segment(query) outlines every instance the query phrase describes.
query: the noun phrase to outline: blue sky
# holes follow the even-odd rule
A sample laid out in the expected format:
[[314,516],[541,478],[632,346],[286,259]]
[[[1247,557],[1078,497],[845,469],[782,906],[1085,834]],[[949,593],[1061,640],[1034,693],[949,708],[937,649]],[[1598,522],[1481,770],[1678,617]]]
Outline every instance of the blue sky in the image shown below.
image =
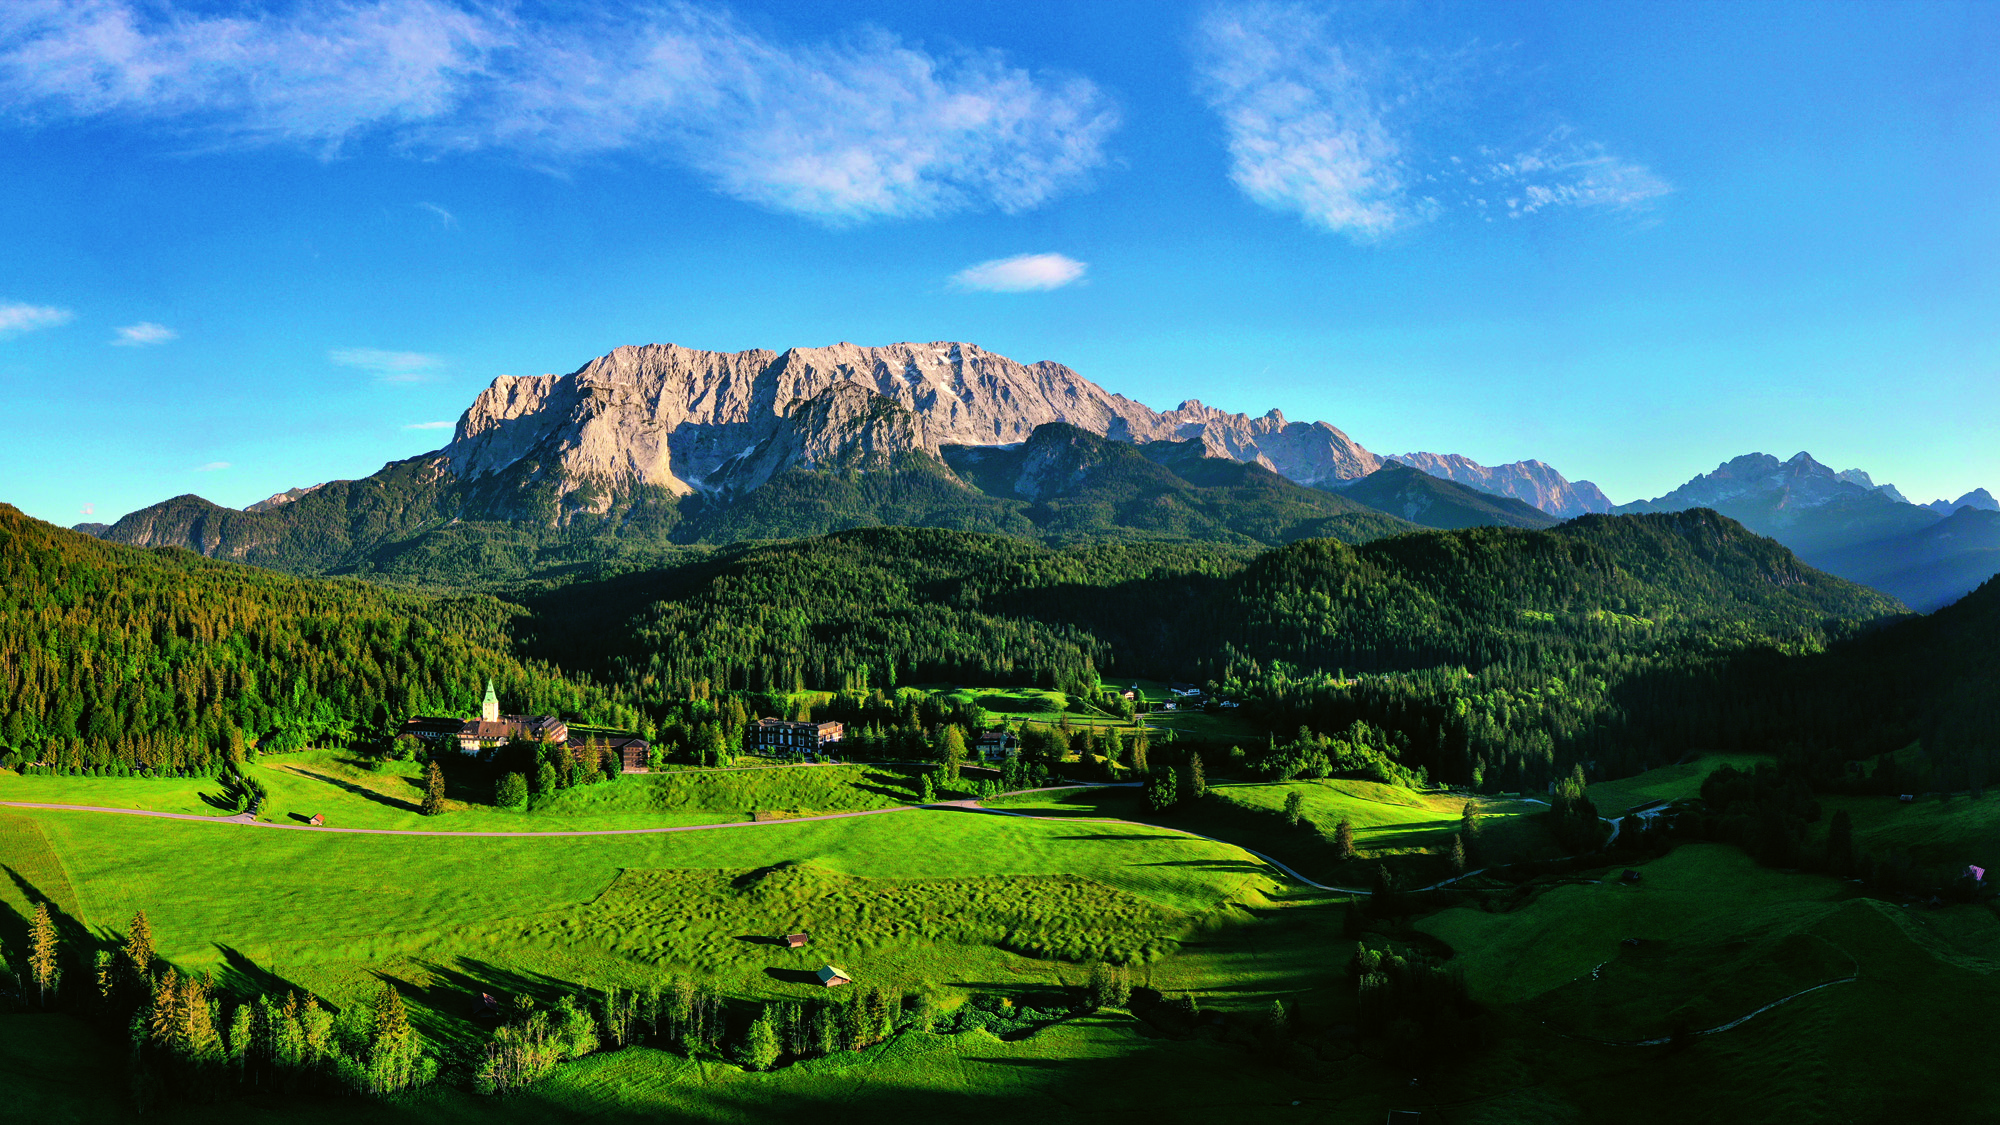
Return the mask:
[[1623,501],[1658,494],[1738,453],[1808,451],[1837,468],[1862,467],[1920,502],[2000,481],[2000,29],[1990,5],[1059,3],[508,5],[449,0],[269,4],[17,0],[0,8],[0,400],[12,427],[0,453],[0,499],[58,523],[107,518],[184,491],[234,506],[438,447],[474,393],[495,375],[567,371],[621,343],[669,342],[714,349],[951,339],[1028,361],[1052,359],[1157,408],[1184,400],[1332,422],[1376,452],[1453,451],[1490,463],[1537,457]]

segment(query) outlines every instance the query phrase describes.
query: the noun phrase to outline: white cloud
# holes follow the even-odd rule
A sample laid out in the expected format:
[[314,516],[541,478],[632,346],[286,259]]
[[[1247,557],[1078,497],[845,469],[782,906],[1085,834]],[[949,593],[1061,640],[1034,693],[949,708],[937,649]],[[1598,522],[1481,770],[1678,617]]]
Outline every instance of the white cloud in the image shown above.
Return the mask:
[[392,351],[370,348],[348,348],[331,350],[328,358],[334,363],[371,372],[379,380],[387,382],[416,382],[427,381],[435,377],[435,371],[444,363],[440,357],[422,353]]
[[224,461],[214,461],[199,466],[193,471],[202,472],[209,472],[225,470],[231,467],[231,463]]
[[1283,0],[1214,8],[1199,25],[1195,39],[1197,88],[1222,121],[1231,161],[1231,178],[1250,199],[1273,210],[1297,213],[1314,226],[1367,242],[1443,213],[1447,200],[1483,213],[1487,195],[1498,196],[1514,218],[1555,207],[1637,209],[1672,191],[1666,181],[1641,164],[1614,156],[1598,144],[1572,141],[1562,128],[1528,151],[1506,158],[1496,148],[1480,147],[1473,158],[1442,150],[1419,110],[1450,84],[1447,74],[1463,57],[1393,57],[1360,49],[1338,32],[1326,11]]
[[142,322],[137,324],[116,328],[117,337],[110,342],[115,346],[144,346],[162,344],[177,338],[178,332],[159,324],[150,322]]
[[82,508],[80,514],[87,516],[94,515],[95,511],[94,504],[85,504]]
[[1201,93],[1224,122],[1233,180],[1252,200],[1272,209],[1297,212],[1313,225],[1365,239],[1383,235],[1410,219],[1405,199],[1401,144],[1384,119],[1384,106],[1363,66],[1336,41],[1323,14],[1294,4],[1258,4],[1212,12],[1199,27],[1197,68]]
[[69,310],[48,306],[36,306],[19,303],[0,303],[0,336],[31,331],[65,324],[74,317]]
[[401,428],[408,430],[441,430],[454,428],[455,423],[451,421],[431,421],[418,423],[406,424]]
[[1021,255],[983,262],[956,273],[951,279],[955,286],[965,289],[999,292],[1015,292],[1056,289],[1080,280],[1087,269],[1086,264],[1059,254],[1045,253]]
[[421,201],[414,206],[433,213],[445,228],[453,228],[458,225],[455,215],[443,207],[434,203]]
[[209,14],[165,0],[14,0],[0,14],[0,114],[33,121],[122,118],[172,130],[209,147],[293,143],[330,156],[369,133],[421,154],[499,148],[555,168],[586,158],[627,153],[685,164],[727,196],[834,224],[985,208],[1022,212],[1076,186],[1104,160],[1103,143],[1118,121],[1110,100],[1086,79],[1033,74],[990,50],[930,50],[876,29],[818,43],[779,44],[722,10],[678,1],[627,8],[561,25],[538,22],[514,7],[471,0],[305,0],[286,14]]
[[1598,208],[1624,210],[1639,209],[1672,191],[1671,186],[1645,166],[1608,154],[1601,145],[1572,142],[1565,129],[1554,134],[1531,151],[1487,164],[1484,173],[1486,181],[1511,192],[1505,201],[1510,216],[1518,218],[1551,207]]

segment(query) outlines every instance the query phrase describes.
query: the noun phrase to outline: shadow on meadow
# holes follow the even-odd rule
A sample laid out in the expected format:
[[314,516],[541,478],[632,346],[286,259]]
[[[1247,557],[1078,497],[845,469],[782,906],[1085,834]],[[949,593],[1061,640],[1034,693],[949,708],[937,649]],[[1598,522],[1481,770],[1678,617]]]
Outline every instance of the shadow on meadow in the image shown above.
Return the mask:
[[297,765],[292,765],[289,770],[299,776],[327,784],[375,803],[402,811],[414,813],[422,811],[418,802],[395,797],[377,790],[331,775],[314,771]]

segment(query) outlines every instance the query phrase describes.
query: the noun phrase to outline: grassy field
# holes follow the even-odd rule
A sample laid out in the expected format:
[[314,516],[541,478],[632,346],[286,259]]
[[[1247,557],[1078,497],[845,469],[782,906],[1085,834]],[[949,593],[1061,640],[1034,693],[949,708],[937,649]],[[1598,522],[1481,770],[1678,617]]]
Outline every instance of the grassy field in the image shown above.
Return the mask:
[[[1086,714],[1067,709],[1070,697],[1058,691],[1030,688],[969,686],[952,689],[953,697],[978,706],[986,726],[1025,722],[1057,724],[1066,718],[1072,727],[1138,729],[1133,722],[1091,708]],[[1155,711],[1139,717],[1157,741],[1163,732],[1171,732],[1174,737],[1226,742],[1233,741],[1248,745],[1263,741],[1267,732],[1231,713],[1206,714],[1198,710],[1166,712]],[[1139,680],[1141,695],[1156,704],[1172,699],[1164,683]],[[1108,686],[1127,687],[1133,682],[1122,680]]]
[[[1338,901],[1285,886],[1238,849],[1140,825],[1111,830],[953,810],[913,810],[881,816],[634,837],[511,840],[310,834],[57,811],[0,811],[0,860],[19,874],[7,912],[17,925],[30,900],[46,893],[77,924],[108,937],[145,908],[163,956],[230,986],[298,986],[347,1004],[392,979],[410,1000],[417,1026],[446,1050],[473,1044],[472,1003],[479,990],[547,995],[578,984],[642,983],[670,972],[702,977],[738,997],[816,996],[804,972],[832,960],[866,983],[953,995],[969,991],[1042,994],[1082,983],[1081,957],[1130,957],[1145,987],[1200,996],[1204,1006],[1258,1011],[1278,994],[1327,1011],[1347,1002],[1346,954],[1324,947]],[[1017,1043],[983,1034],[910,1037],[863,1055],[824,1060],[765,1077],[641,1048],[570,1064],[529,1095],[496,1103],[445,1090],[399,1110],[344,1101],[232,1103],[229,1117],[394,1120],[772,1119],[858,1120],[862,1116],[1013,1104],[1065,1122],[1130,1111],[1174,1121],[1192,1091],[1210,1108],[1240,1103],[1245,1075],[1258,1076],[1260,1095],[1281,1090],[1379,1115],[1395,1084],[1378,1076],[1337,1086],[1265,1068],[1231,1045],[1170,1041],[1121,1015],[1076,1020]],[[123,1109],[122,1090],[104,1088],[78,1060],[116,1067],[117,1050],[50,1016],[0,1016],[0,1067],[15,1078],[10,1108],[49,1121],[101,1119]],[[782,950],[766,939],[799,927],[815,935],[807,951]]]
[[1616,818],[1632,806],[1655,800],[1671,801],[1699,796],[1701,784],[1709,774],[1725,765],[1741,769],[1753,769],[1759,764],[1773,760],[1767,756],[1757,755],[1709,754],[1688,763],[1658,768],[1629,778],[1589,785],[1587,794],[1601,815]]
[[[539,827],[600,817],[730,816],[741,826],[648,836],[509,839],[329,835],[78,813],[0,810],[0,923],[11,946],[32,903],[44,895],[74,924],[110,937],[143,906],[165,957],[231,985],[298,985],[345,1004],[392,979],[410,999],[417,1026],[448,1052],[477,1042],[471,1002],[479,990],[547,996],[565,988],[695,975],[740,998],[816,996],[803,974],[830,960],[863,982],[954,997],[976,992],[1048,997],[1082,982],[1088,956],[1131,959],[1142,987],[1196,996],[1205,1008],[1254,1014],[1283,997],[1320,1028],[1355,1021],[1344,896],[1305,892],[1233,847],[1103,816],[1146,817],[1131,789],[1030,794],[1001,803],[1051,820],[936,809],[828,821],[751,825],[743,818],[772,798],[895,802],[894,780],[860,773],[831,790],[833,772],[745,771],[576,790],[516,819]],[[2000,1094],[1979,1034],[2000,999],[2000,923],[1987,907],[1909,910],[1858,897],[1851,883],[1759,868],[1731,847],[1693,843],[1644,866],[1637,886],[1576,876],[1436,913],[1395,934],[1451,955],[1487,1012],[1487,1047],[1468,1065],[1410,1085],[1408,1073],[1363,1051],[1300,1065],[1245,1039],[1170,1036],[1116,1011],[1075,1018],[1021,1040],[925,1034],[763,1075],[638,1047],[567,1064],[527,1093],[495,1101],[446,1087],[401,1104],[266,1097],[162,1112],[162,1120],[493,1122],[576,1121],[848,1122],[1023,1115],[1060,1123],[1276,1120],[1379,1123],[1388,1108],[1425,1108],[1427,1123],[1953,1120]],[[1325,846],[1319,825],[1350,819],[1364,850],[1414,873],[1457,826],[1461,798],[1347,780],[1220,787],[1197,825],[1264,851]],[[115,1075],[121,1048],[66,1017],[0,1015],[0,1069],[9,1082],[4,1117],[56,1122],[120,1119],[128,1107]],[[1871,797],[1852,806],[1861,840],[1907,837],[1946,850],[1991,834],[1990,801],[1903,806]],[[1551,847],[1528,802],[1482,802],[1488,847],[1542,855]],[[143,786],[149,801],[200,800],[200,785],[102,780],[92,786]],[[1742,1025],[1669,1048],[1619,1043],[1720,1026],[1782,1000]],[[1287,833],[1276,811],[1297,791],[1316,830]],[[814,936],[807,950],[787,951],[767,939],[801,927]]]
[[1958,867],[1971,863],[2000,874],[2000,793],[1975,799],[1962,795],[1941,802],[1934,793],[1907,805],[1890,796],[1821,796],[1822,816],[1813,829],[1821,840],[1835,810],[1847,810],[1853,823],[1856,848],[1878,855],[1905,851],[1920,864]]
[[[339,752],[315,751],[267,757],[249,770],[269,791],[259,819],[274,823],[303,823],[318,813],[335,827],[480,831],[564,831],[688,825],[750,820],[760,814],[792,816],[896,807],[916,799],[911,771],[898,767],[847,765],[634,774],[535,798],[526,810],[510,810],[491,807],[489,795],[454,787],[442,818],[421,816],[422,769],[412,763],[393,763],[379,773],[358,758]],[[202,779],[74,778],[19,775],[0,770],[0,800],[119,807],[227,817],[232,811],[219,782]]]
[[[1465,798],[1355,780],[1306,780],[1283,783],[1218,785],[1204,802],[1155,814],[1137,788],[1106,788],[1029,793],[986,802],[993,807],[1048,816],[1113,818],[1165,825],[1222,838],[1270,855],[1318,881],[1343,886],[1368,886],[1376,863],[1386,863],[1410,885],[1428,885],[1451,874],[1440,852],[1458,829]],[[1477,798],[1487,864],[1556,855],[1556,849],[1541,827],[1527,818],[1546,809],[1529,802]],[[1344,864],[1336,861],[1332,843],[1337,824],[1345,818],[1353,825],[1359,857]],[[1295,829],[1284,824],[1281,810],[1290,791],[1302,795],[1304,825]]]
[[[1554,888],[1511,914],[1453,908],[1419,924],[1458,952],[1476,997],[1496,1007],[1509,1031],[1509,1044],[1454,1081],[1458,1090],[1502,1089],[1454,1109],[1451,1121],[1814,1121],[1967,1120],[1967,1107],[1993,1103],[2000,1078],[1985,1061],[1984,1037],[1964,1031],[1987,1026],[2000,994],[2000,922],[1982,906],[1918,912],[1858,897],[1840,880],[1759,869],[1733,847],[1690,844],[1644,867],[1639,885],[1585,884]],[[1723,1032],[1690,1037],[1685,1046],[1631,1047],[1592,1043],[1660,1036],[1677,1024],[1695,1032],[1720,1026],[1815,985],[1825,985]]]

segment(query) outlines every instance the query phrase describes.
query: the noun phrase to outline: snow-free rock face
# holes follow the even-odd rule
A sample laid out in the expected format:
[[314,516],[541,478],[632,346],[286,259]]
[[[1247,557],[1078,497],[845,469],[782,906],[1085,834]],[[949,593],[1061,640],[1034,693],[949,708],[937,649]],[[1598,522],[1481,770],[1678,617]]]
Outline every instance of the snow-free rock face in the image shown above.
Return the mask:
[[[570,374],[498,378],[472,403],[444,452],[457,475],[471,480],[528,462],[563,481],[658,486],[680,495],[695,491],[740,494],[788,467],[806,467],[862,449],[937,452],[939,445],[1001,445],[1024,441],[1040,425],[1060,421],[1119,441],[1194,440],[1220,456],[1262,464],[1298,482],[1312,484],[1360,477],[1380,466],[1380,460],[1329,424],[1288,422],[1276,410],[1260,418],[1226,413],[1192,401],[1164,414],[1102,388],[1058,363],[1021,364],[968,344],[944,342],[717,353],[666,345],[620,348]],[[807,432],[820,422],[839,425],[843,436],[820,437]],[[884,412],[873,398],[895,403],[909,419]]]
[[1585,514],[1610,512],[1614,506],[1596,485],[1586,480],[1571,482],[1550,466],[1537,460],[1526,460],[1498,466],[1486,467],[1461,455],[1422,452],[1390,456],[1386,459],[1406,464],[1432,475],[1490,493],[1520,500],[1562,520]]
[[1952,501],[1940,499],[1923,506],[1941,515],[1948,516],[1963,508],[1987,511],[2000,511],[2000,504],[1986,488],[1977,488]]
[[297,487],[273,495],[264,500],[246,506],[244,510],[250,512],[260,512],[272,510],[293,502],[322,488],[323,484]]

